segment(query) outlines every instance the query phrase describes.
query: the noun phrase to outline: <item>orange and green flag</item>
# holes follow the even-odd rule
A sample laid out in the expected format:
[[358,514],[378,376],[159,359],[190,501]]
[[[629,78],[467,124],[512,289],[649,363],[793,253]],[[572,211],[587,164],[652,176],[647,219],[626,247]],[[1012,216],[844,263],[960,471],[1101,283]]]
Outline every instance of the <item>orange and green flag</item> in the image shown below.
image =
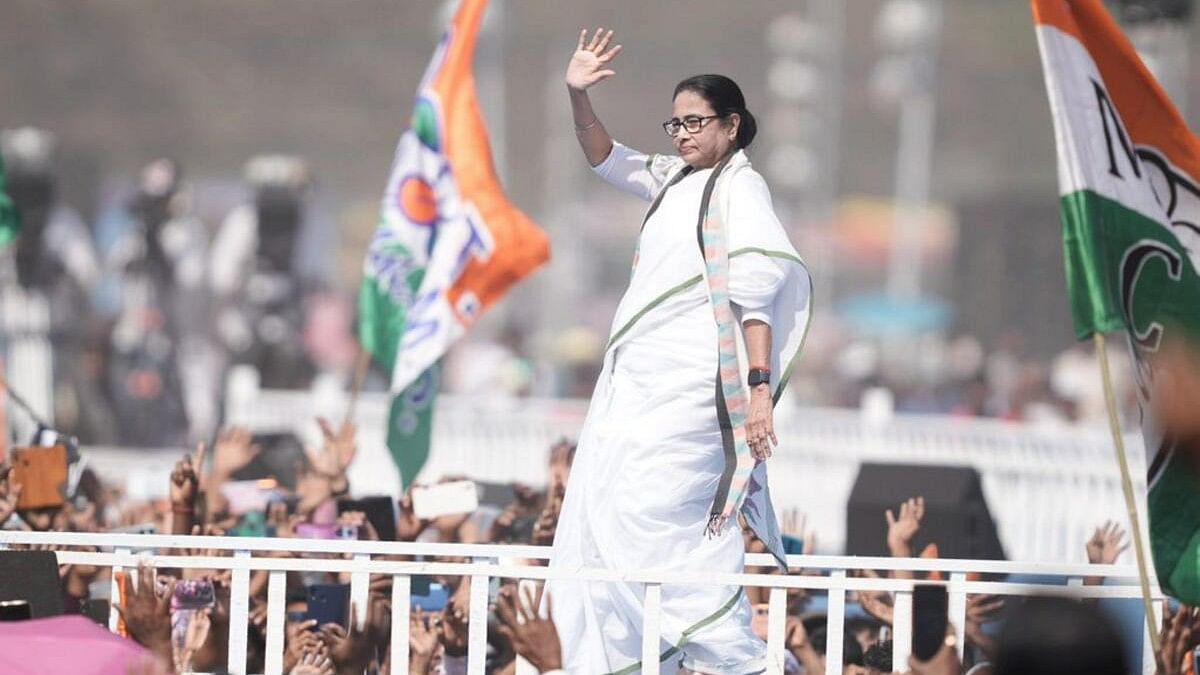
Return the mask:
[[487,133],[477,100],[473,71],[475,47],[487,0],[462,0],[456,15],[437,48],[420,85],[408,130],[400,138],[382,201],[378,229],[367,251],[359,303],[359,337],[364,348],[391,373],[391,390],[395,396],[389,420],[388,445],[407,488],[428,457],[433,401],[438,389],[438,361],[451,344],[514,285],[549,259],[549,241],[540,229],[507,199],[495,172]]
[[1150,363],[1165,341],[1200,337],[1200,144],[1100,0],[1031,0],[1055,130],[1067,286],[1078,338],[1119,330],[1128,336],[1144,410],[1143,430],[1146,446],[1151,549],[1159,582],[1165,591],[1190,603],[1200,602],[1200,494],[1188,454],[1158,429],[1148,404],[1154,376]]

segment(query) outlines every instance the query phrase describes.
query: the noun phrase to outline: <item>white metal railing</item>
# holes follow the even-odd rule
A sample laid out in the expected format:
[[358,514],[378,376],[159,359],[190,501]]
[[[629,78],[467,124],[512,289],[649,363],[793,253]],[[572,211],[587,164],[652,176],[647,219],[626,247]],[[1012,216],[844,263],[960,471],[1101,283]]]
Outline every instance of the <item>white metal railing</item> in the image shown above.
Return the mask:
[[[983,490],[1008,558],[1039,562],[1086,561],[1084,543],[1105,520],[1126,521],[1126,510],[1108,429],[1071,426],[1051,427],[940,415],[897,414],[876,420],[855,409],[803,408],[786,396],[777,410],[775,427],[781,444],[770,461],[772,495],[777,509],[798,508],[818,528],[820,552],[841,552],[845,546],[846,505],[861,463],[872,462],[969,466],[980,472]],[[466,471],[477,481],[545,483],[547,448],[558,436],[578,436],[588,406],[585,400],[541,399],[440,395],[436,403],[430,457],[419,479],[427,482]],[[226,400],[226,420],[259,431],[294,431],[308,443],[320,442],[314,416],[337,417],[345,413],[348,398],[335,382],[317,386],[311,391],[259,390],[255,372],[242,369],[230,375]],[[401,485],[385,443],[390,396],[367,391],[355,407],[360,452],[348,474],[354,492],[396,495]],[[1140,436],[1132,434],[1125,438],[1139,500],[1144,500],[1144,453]]]
[[[508,562],[513,559],[546,560],[550,550],[544,547],[158,535],[0,531],[0,546],[27,544],[98,547],[101,552],[57,551],[58,563],[106,566],[114,571],[144,563],[156,568],[232,570],[228,670],[233,673],[245,672],[250,573],[261,570],[269,572],[265,670],[268,675],[281,673],[284,632],[285,573],[293,570],[350,574],[352,596],[360,622],[366,614],[370,575],[393,575],[391,658],[394,673],[407,673],[409,636],[410,577],[417,574],[467,577],[471,602],[468,631],[468,673],[484,675],[489,580],[494,577],[544,580],[565,578],[644,584],[643,674],[659,675],[660,598],[662,585],[730,585],[769,588],[768,673],[783,674],[787,590],[828,591],[826,675],[841,674],[846,591],[862,590],[894,592],[893,664],[906,665],[911,641],[912,588],[918,581],[850,576],[849,572],[862,569],[937,572],[948,575],[949,617],[959,633],[960,655],[964,645],[966,597],[970,592],[1003,596],[1058,595],[1079,598],[1137,598],[1141,596],[1134,567],[960,560],[817,556],[789,556],[790,570],[827,570],[824,576],[747,573],[741,574],[690,573],[625,570],[566,570]],[[1036,575],[1055,578],[1059,583],[1036,584],[968,580],[968,573],[995,575]],[[378,560],[381,555],[458,557],[472,560],[464,563]],[[174,555],[174,548],[229,551],[228,557]],[[769,555],[747,554],[747,566],[772,567]],[[1153,673],[1154,659],[1147,640],[1143,640],[1143,668]],[[1104,577],[1104,586],[1082,586],[1084,576]],[[303,553],[340,554],[342,558],[302,558]],[[263,552],[288,552],[292,557],[255,557]],[[117,613],[110,614],[110,628],[115,628]]]

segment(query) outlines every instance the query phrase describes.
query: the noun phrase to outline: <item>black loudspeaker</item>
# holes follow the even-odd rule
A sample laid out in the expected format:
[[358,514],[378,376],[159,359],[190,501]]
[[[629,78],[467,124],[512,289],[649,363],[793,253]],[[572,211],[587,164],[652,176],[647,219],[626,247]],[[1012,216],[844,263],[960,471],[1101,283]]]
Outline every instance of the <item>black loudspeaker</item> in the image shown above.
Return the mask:
[[936,544],[941,558],[1004,560],[1005,555],[982,491],[979,473],[974,468],[932,465],[879,464],[865,463],[861,466],[847,506],[846,555],[888,556],[886,510],[891,509],[898,518],[900,504],[909,497],[923,496],[925,504],[925,513],[913,544],[914,555],[918,555],[930,543]]
[[0,551],[0,601],[23,600],[29,602],[31,610],[31,618],[35,619],[55,616],[63,614],[63,602],[56,555],[53,551]]

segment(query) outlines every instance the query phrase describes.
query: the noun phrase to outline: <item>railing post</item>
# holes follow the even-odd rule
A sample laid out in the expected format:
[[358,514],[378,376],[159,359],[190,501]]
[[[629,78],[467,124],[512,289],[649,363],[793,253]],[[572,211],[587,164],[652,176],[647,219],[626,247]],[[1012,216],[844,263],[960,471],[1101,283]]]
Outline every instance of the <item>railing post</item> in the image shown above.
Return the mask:
[[642,662],[642,675],[660,675],[660,638],[661,584],[653,583],[646,583],[643,607]]
[[[1152,644],[1149,633],[1150,621],[1143,621],[1142,637],[1143,647],[1143,673],[1146,675],[1151,675],[1157,672],[1156,656]],[[1163,616],[1161,599],[1159,596],[1152,605],[1152,610],[1156,618],[1155,625],[1162,626]]]
[[768,658],[767,671],[768,675],[783,675],[785,663],[785,650],[787,610],[787,589],[775,587],[770,589],[768,609],[768,627],[767,654]]
[[[247,630],[249,603],[249,583],[250,569],[243,567],[232,569],[231,597],[227,667],[228,671],[235,675],[246,673]],[[234,552],[234,559],[248,559],[252,556],[249,551],[238,550]]]
[[[121,600],[121,590],[119,586],[118,579],[119,573],[125,568],[115,565],[111,569],[110,598],[110,612],[108,624],[110,631],[116,633],[118,630],[120,620],[120,616],[116,608]],[[132,551],[128,548],[115,548],[114,553],[118,555],[129,555]]]
[[270,571],[268,579],[267,618],[264,669],[265,675],[282,675],[286,614],[286,571]]
[[391,643],[391,675],[408,675],[410,655],[409,647],[410,631],[411,591],[411,581],[409,575],[394,575],[392,590]]
[[[352,604],[355,608],[355,614],[352,618],[359,630],[363,630],[365,626],[369,608],[370,582],[370,572],[352,572],[350,595]],[[370,560],[371,556],[367,554],[354,554],[353,559],[357,562],[365,562]]]
[[832,570],[830,575],[832,582],[828,596],[826,658],[826,675],[840,675],[843,671],[843,641],[845,630],[845,589],[846,571],[842,569]]
[[913,610],[913,596],[911,588],[895,592],[893,607],[893,668],[900,672],[907,670],[908,660],[911,654]]
[[489,576],[485,574],[478,574],[470,576],[470,608],[468,630],[468,675],[484,675],[486,662],[487,626],[489,610]]
[[948,592],[948,617],[955,629],[957,653],[961,662],[963,658],[965,649],[965,629],[967,596],[961,585],[966,582],[966,572],[955,572],[950,574],[950,582]]

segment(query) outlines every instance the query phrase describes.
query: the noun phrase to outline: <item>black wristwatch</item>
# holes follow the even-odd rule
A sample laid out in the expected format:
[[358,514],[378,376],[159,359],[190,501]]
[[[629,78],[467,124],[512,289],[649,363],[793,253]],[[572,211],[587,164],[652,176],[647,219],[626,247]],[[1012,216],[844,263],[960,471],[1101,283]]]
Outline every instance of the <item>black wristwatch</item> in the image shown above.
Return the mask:
[[750,387],[754,387],[763,384],[770,384],[770,370],[761,368],[751,368],[748,374],[748,378],[747,382]]

